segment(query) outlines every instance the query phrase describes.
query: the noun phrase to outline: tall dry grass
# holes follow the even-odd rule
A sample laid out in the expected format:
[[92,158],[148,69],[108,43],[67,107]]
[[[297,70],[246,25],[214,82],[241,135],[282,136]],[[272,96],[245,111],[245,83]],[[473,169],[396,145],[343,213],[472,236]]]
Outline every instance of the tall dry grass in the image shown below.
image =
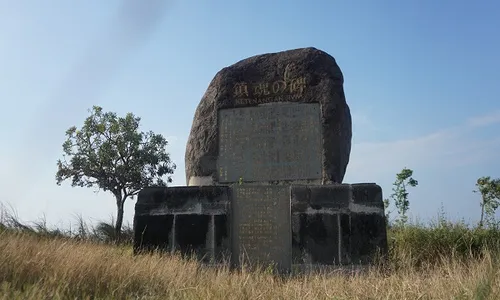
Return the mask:
[[204,267],[195,262],[168,255],[155,255],[133,256],[130,247],[99,244],[67,238],[48,237],[4,229],[0,234],[0,299],[500,299],[500,265],[495,252],[485,250],[481,256],[468,259],[444,259],[431,263],[420,264],[417,268],[412,260],[399,257],[398,265],[388,271],[384,268],[374,268],[366,273],[348,276],[334,273],[317,273],[286,278],[279,278],[263,271],[249,272],[245,271],[233,272],[225,268],[214,268]]

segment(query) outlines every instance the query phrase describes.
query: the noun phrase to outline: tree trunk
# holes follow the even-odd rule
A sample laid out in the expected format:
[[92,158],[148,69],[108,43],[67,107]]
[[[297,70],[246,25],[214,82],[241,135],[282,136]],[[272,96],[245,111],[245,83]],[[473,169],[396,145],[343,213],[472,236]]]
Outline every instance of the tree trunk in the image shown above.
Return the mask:
[[115,234],[117,241],[119,241],[121,236],[121,230],[123,221],[124,209],[124,205],[125,199],[122,200],[121,194],[120,196],[116,195],[117,213],[117,217],[115,225]]

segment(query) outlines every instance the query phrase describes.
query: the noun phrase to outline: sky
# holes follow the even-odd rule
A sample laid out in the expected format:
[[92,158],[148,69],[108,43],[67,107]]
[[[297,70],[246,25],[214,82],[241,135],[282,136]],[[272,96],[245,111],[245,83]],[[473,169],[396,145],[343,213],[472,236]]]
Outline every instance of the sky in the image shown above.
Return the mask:
[[[54,226],[69,226],[78,215],[90,222],[108,221],[117,213],[113,195],[87,188],[72,188],[69,182],[58,186],[55,181],[56,161],[61,157],[66,128],[81,126],[91,107],[96,104],[122,115],[131,112],[142,118],[141,130],[162,133],[169,142],[168,151],[177,168],[172,178],[174,186],[185,186],[184,153],[196,107],[214,75],[221,69],[249,56],[304,47],[315,47],[334,56],[343,73],[345,94],[353,118],[353,145],[344,183],[374,182],[382,186],[385,198],[390,195],[395,176],[404,166],[412,169],[420,185],[410,190],[410,219],[426,222],[434,220],[442,210],[448,219],[476,223],[480,215],[480,196],[474,192],[476,179],[482,176],[500,177],[500,2],[490,1],[425,0],[415,1],[260,1],[198,1],[122,0],[50,1],[0,0],[0,97],[2,113],[0,120],[0,203],[17,214],[22,221],[34,221],[44,218]],[[135,200],[128,200],[125,206],[125,222],[132,224]]]

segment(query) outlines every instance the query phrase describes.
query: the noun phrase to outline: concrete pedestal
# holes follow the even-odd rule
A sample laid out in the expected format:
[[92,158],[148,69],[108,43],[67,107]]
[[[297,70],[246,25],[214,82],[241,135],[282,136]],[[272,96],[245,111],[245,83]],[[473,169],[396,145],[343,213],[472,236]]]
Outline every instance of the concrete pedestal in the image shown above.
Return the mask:
[[196,255],[201,261],[216,263],[231,261],[235,266],[245,262],[276,263],[280,269],[287,270],[294,264],[331,265],[362,264],[372,263],[377,254],[387,254],[387,238],[381,187],[375,184],[336,184],[332,185],[245,185],[190,187],[146,188],[139,193],[135,210],[134,225],[134,252],[157,250],[170,252],[177,251],[184,255]]

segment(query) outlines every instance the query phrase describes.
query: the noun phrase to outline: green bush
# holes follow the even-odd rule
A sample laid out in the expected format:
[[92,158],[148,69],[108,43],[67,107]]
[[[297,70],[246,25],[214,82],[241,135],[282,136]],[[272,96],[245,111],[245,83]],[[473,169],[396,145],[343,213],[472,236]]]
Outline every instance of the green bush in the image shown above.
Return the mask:
[[437,224],[431,224],[429,227],[421,224],[411,224],[403,226],[392,227],[388,229],[389,258],[390,262],[403,266],[411,265],[416,266],[430,265],[437,264],[445,260],[456,259],[463,260],[480,257],[486,250],[490,250],[496,253],[500,253],[500,230],[497,228],[490,228],[470,227],[461,222],[454,223],[442,221]]

